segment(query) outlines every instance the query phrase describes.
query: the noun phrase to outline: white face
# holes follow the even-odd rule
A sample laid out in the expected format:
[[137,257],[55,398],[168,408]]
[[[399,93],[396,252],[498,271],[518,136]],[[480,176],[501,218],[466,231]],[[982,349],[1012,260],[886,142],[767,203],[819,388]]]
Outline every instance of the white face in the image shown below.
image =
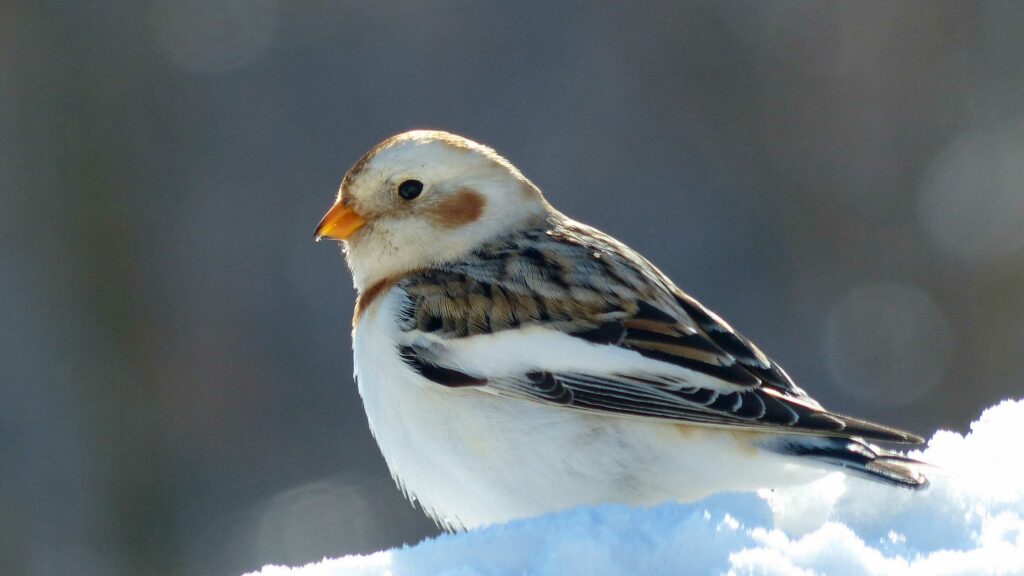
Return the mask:
[[382,279],[458,258],[488,239],[545,216],[550,209],[538,190],[514,167],[489,148],[446,132],[412,131],[390,138],[369,151],[345,176],[337,203],[318,228],[317,235],[345,240],[347,260],[357,287],[362,290]]

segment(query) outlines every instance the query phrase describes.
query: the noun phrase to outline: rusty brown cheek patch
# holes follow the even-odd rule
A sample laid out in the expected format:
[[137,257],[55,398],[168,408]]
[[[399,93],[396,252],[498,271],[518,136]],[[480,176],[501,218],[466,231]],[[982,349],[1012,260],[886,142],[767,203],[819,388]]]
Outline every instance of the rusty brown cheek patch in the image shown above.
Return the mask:
[[486,201],[482,195],[472,189],[460,189],[426,210],[427,216],[442,228],[453,229],[472,223],[481,217]]

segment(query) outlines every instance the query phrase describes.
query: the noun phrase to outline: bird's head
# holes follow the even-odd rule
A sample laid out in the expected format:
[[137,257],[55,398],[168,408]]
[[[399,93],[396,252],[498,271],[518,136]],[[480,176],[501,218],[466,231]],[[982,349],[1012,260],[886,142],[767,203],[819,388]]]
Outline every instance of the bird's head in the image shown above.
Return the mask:
[[361,290],[384,278],[458,259],[488,239],[546,217],[551,209],[537,188],[510,163],[490,148],[448,132],[417,130],[393,136],[369,150],[345,175],[335,203],[316,228],[315,236],[343,241],[347,260],[357,287]]

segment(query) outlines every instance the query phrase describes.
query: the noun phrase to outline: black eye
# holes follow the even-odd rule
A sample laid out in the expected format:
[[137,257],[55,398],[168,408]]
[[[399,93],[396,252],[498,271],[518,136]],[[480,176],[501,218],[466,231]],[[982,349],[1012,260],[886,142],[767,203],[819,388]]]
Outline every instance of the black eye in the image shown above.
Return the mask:
[[398,189],[398,193],[403,199],[412,200],[420,195],[424,187],[423,183],[417,180],[406,180],[399,185]]

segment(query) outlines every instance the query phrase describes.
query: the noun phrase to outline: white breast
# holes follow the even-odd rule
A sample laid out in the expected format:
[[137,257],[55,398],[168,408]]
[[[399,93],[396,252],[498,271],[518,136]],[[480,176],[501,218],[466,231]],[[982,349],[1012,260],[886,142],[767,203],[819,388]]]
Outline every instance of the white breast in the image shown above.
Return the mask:
[[669,500],[692,500],[722,490],[756,489],[805,481],[819,473],[752,446],[752,434],[584,412],[498,396],[473,388],[448,388],[426,380],[405,365],[396,351],[401,334],[393,315],[402,294],[394,288],[366,311],[353,339],[358,385],[372,430],[390,470],[403,490],[446,528],[469,528],[582,505],[609,502],[649,505]]

